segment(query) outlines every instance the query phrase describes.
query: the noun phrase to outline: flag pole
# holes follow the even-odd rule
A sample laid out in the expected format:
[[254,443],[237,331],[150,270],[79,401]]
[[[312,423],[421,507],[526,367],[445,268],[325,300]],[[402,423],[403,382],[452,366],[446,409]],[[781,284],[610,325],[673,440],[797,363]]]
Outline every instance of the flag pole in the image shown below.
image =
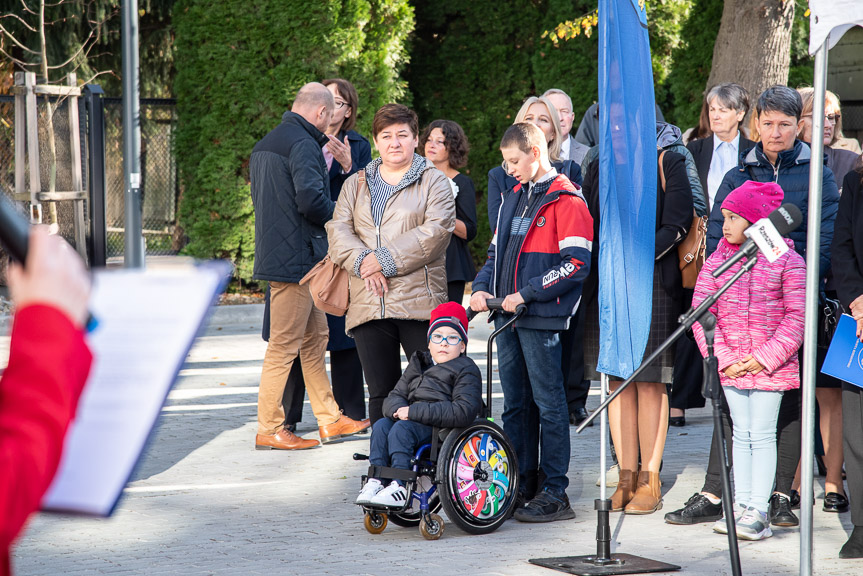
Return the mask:
[[801,428],[802,432],[801,472],[800,539],[800,576],[812,576],[812,567],[814,484],[813,475],[814,447],[816,355],[816,337],[820,280],[820,236],[821,228],[823,157],[824,153],[823,136],[825,117],[825,98],[829,35],[815,53],[814,72],[814,101],[812,121],[811,158],[810,162],[807,237],[806,301],[804,331]]

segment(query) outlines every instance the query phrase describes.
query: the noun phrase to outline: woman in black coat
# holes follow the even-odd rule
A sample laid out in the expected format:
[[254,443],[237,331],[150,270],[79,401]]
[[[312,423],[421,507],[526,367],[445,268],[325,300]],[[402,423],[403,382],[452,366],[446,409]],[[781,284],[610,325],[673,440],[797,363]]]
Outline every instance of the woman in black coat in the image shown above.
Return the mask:
[[[345,79],[335,78],[322,81],[332,94],[336,105],[330,125],[325,132],[330,141],[322,150],[328,169],[331,200],[336,201],[346,179],[366,166],[371,160],[371,147],[368,140],[353,130],[355,125],[358,106],[358,95],[353,85]],[[336,401],[348,417],[357,420],[364,420],[366,412],[363,375],[354,339],[346,335],[345,318],[328,315],[329,339],[327,349],[330,353],[330,370],[333,393]],[[295,362],[287,381],[283,401],[286,417],[286,428],[293,430],[301,419],[305,389],[299,357]],[[269,286],[266,292],[262,338],[268,341],[270,328],[269,317]]]
[[456,211],[455,228],[446,253],[446,265],[448,300],[462,304],[466,282],[473,280],[477,276],[468,243],[474,239],[477,233],[477,221],[475,187],[472,179],[458,170],[466,165],[469,149],[469,143],[462,128],[454,121],[438,119],[432,122],[423,131],[419,140],[419,146],[426,158],[448,177],[455,197]]
[[[664,450],[668,421],[668,400],[665,386],[671,382],[674,363],[674,349],[672,346],[644,370],[641,381],[632,383],[609,407],[609,419],[612,437],[620,466],[620,477],[617,490],[612,497],[612,509],[638,514],[652,513],[661,507],[659,470]],[[683,291],[676,246],[686,235],[692,222],[693,208],[692,192],[682,155],[674,152],[658,150],[656,155],[662,169],[657,171],[657,200],[654,273],[651,324],[645,356],[657,348],[677,327],[677,318],[683,310]],[[585,366],[592,379],[600,379],[595,370],[599,353],[599,329],[597,297],[600,241],[594,241],[591,272],[584,289],[583,304],[587,306]],[[588,168],[583,189],[594,221],[594,238],[598,240],[601,216],[599,205],[599,162],[595,159]],[[620,376],[610,374],[612,391],[619,384]],[[665,178],[664,187],[661,176],[662,172]]]
[[[837,294],[846,311],[857,320],[857,336],[863,341],[863,169],[858,164],[858,169],[847,174],[843,182],[843,191],[840,198],[832,245],[832,267]],[[843,382],[842,395],[843,427],[843,444],[852,522],[854,526],[853,532],[839,554],[840,558],[863,558],[863,388]]]

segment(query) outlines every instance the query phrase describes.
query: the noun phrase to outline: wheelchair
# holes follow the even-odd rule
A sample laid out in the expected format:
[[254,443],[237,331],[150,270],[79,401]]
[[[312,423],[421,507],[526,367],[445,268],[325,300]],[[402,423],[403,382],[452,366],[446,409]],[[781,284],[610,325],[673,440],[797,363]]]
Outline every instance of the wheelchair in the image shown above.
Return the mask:
[[[372,465],[362,479],[364,485],[369,477],[402,480],[409,495],[403,506],[396,508],[364,504],[364,525],[368,532],[378,535],[385,530],[389,520],[402,527],[418,527],[423,537],[429,540],[439,539],[444,531],[444,522],[439,513],[442,507],[449,520],[468,534],[488,534],[500,527],[512,514],[519,488],[518,464],[515,452],[504,431],[492,420],[492,350],[495,337],[514,323],[525,309],[521,306],[517,313],[489,337],[488,346],[486,397],[483,415],[465,428],[434,429],[431,443],[420,446],[411,462],[411,471]],[[489,309],[500,309],[501,299],[489,299]],[[354,460],[367,460],[368,455],[354,454]],[[467,308],[468,319],[472,319],[476,314]]]

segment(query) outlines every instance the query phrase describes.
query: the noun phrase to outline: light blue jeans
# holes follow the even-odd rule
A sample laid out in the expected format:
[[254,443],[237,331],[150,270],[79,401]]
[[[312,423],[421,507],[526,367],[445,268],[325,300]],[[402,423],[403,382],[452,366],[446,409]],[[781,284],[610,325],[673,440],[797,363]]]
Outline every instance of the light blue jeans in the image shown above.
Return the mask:
[[768,501],[773,489],[777,460],[776,425],[783,392],[755,390],[742,390],[729,386],[724,386],[723,390],[730,410],[733,423],[733,447],[732,451],[735,503],[753,507],[766,515],[768,508]]

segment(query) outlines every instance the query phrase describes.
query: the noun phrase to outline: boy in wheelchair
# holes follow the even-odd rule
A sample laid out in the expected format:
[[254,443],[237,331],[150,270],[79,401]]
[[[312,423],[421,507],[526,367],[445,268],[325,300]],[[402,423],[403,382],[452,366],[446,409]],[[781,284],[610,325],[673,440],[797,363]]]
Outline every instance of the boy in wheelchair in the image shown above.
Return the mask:
[[[434,427],[445,428],[470,426],[482,409],[482,379],[478,367],[466,354],[468,323],[465,309],[457,303],[447,302],[432,310],[428,335],[428,351],[418,351],[411,358],[407,368],[383,404],[384,417],[372,426],[369,460],[370,465],[410,470],[412,457],[420,446],[431,442]],[[402,508],[409,496],[402,480],[392,480],[385,486],[385,478],[369,478],[356,500],[356,504]]]

